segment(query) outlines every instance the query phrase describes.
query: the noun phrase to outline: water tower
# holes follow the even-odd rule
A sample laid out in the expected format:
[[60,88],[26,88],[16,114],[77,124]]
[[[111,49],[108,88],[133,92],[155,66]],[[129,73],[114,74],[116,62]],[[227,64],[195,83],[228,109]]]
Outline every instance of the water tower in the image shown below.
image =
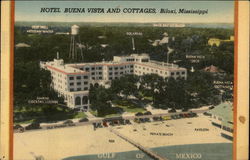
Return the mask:
[[[79,29],[80,27],[76,25],[72,25],[74,26],[71,26],[71,40],[70,45],[69,58],[74,59],[72,60],[79,59],[79,56],[82,60],[83,59],[82,46],[79,34]],[[80,50],[80,53],[77,51]]]

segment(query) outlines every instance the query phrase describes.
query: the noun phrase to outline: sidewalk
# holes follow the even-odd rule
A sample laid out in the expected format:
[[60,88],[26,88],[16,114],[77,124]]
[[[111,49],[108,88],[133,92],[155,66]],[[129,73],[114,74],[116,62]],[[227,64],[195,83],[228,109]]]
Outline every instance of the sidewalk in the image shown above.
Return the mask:
[[88,116],[86,117],[90,120],[99,120],[104,118],[96,117],[88,111],[87,112],[83,112]]

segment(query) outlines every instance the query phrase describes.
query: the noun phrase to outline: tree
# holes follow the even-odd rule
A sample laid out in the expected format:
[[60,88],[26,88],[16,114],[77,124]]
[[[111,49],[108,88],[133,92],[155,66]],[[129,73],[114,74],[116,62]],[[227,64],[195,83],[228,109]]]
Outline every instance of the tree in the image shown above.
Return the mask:
[[111,112],[112,112],[111,103],[110,103],[112,99],[112,94],[110,89],[107,89],[102,86],[95,86],[97,87],[92,86],[90,87],[89,96],[91,104],[91,109],[96,110],[97,110],[97,115],[99,116],[103,116]]
[[122,94],[125,96],[126,100],[129,95],[133,95],[136,96],[137,94],[138,88],[137,90],[137,85],[136,85],[139,80],[139,78],[135,75],[125,75],[121,77],[120,78],[120,79],[113,80],[111,83],[111,87],[110,90],[114,93],[118,95]]

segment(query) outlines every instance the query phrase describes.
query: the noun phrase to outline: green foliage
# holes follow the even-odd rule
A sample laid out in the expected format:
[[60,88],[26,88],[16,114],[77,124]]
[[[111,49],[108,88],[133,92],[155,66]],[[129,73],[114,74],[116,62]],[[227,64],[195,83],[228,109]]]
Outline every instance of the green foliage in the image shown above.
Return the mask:
[[38,97],[48,97],[53,100],[57,100],[60,102],[58,103],[63,103],[63,98],[59,97],[58,96],[56,92],[50,87],[51,83],[51,79],[50,72],[42,69],[43,70],[40,69],[38,63],[34,62],[30,62],[24,63],[20,62],[16,62],[15,64],[14,71],[14,96],[15,102],[14,100],[15,107],[19,107],[28,103],[28,100],[34,100]]
[[[223,43],[218,47],[212,47],[207,45],[209,38],[213,38],[228,39],[233,33],[233,29],[209,28],[192,28],[186,27],[182,28],[138,27],[128,26],[124,27],[108,26],[81,26],[80,31],[81,42],[86,46],[83,50],[84,58],[73,61],[68,58],[70,39],[70,35],[36,34],[29,34],[22,32],[17,26],[15,29],[15,44],[21,43],[25,43],[31,46],[27,48],[15,48],[14,61],[15,61],[14,72],[14,100],[15,110],[22,111],[30,117],[34,118],[39,115],[42,111],[47,114],[54,114],[61,111],[51,108],[32,106],[41,110],[25,112],[31,108],[26,101],[40,97],[45,96],[63,103],[63,99],[57,96],[57,93],[50,88],[51,79],[50,72],[39,69],[39,61],[46,61],[53,60],[56,56],[56,52],[60,52],[60,58],[64,59],[65,63],[72,62],[90,62],[101,61],[102,59],[111,60],[113,56],[131,54],[132,52],[139,53],[145,52],[149,54],[151,59],[163,61],[167,60],[166,54],[167,50],[166,46],[152,46],[149,40],[161,39],[164,32],[168,33],[170,37],[175,37],[175,41],[170,39],[169,44],[175,51],[169,55],[169,61],[179,60],[177,65],[190,69],[192,65],[197,70],[211,65],[215,65],[226,72],[228,77],[233,74],[234,57],[234,47],[233,42]],[[146,97],[150,97],[156,107],[162,108],[166,108],[170,107],[174,108],[193,107],[211,103],[214,104],[218,102],[218,90],[214,89],[212,82],[214,77],[209,74],[202,72],[196,72],[194,73],[188,73],[188,78],[186,81],[182,80],[172,80],[174,79],[165,80],[156,75],[145,75],[141,77],[137,77],[132,75],[125,76],[118,80],[113,80],[110,89],[106,89],[102,87],[91,87],[90,94],[91,105],[92,109],[97,110],[99,116],[120,112],[122,110],[111,108],[111,102],[115,99],[121,98],[123,94],[126,100],[129,95],[135,96],[137,99],[142,100]],[[199,63],[195,64],[190,62],[185,56],[191,54],[201,55],[206,57]],[[132,50],[131,36],[126,35],[126,32],[142,32],[143,36],[134,36],[136,47],[136,51]],[[54,28],[69,30],[70,24],[66,27],[58,24],[53,24]],[[230,95],[225,93],[222,99],[231,99]],[[106,48],[101,47],[101,44],[109,44]],[[101,39],[98,36],[106,36]]]
[[104,116],[108,114],[114,114],[120,111],[119,110],[119,109],[111,107],[111,100],[113,99],[112,95],[113,95],[110,89],[107,89],[101,86],[93,86],[91,85],[89,93],[89,97],[91,104],[91,109],[97,111],[97,116],[101,116],[100,117]]
[[121,77],[120,78],[120,79],[113,80],[111,84],[110,90],[114,93],[118,94],[122,94],[125,95],[126,99],[129,95],[136,95],[137,91],[138,91],[137,88],[136,82],[137,83],[139,79],[136,75],[125,75]]
[[[14,123],[26,123],[27,121],[38,122],[54,122],[62,120],[70,119],[72,118],[79,117],[79,113],[67,107],[63,107],[58,105],[53,105],[43,104],[37,105],[30,105],[22,106],[21,110],[20,108],[14,110]],[[82,115],[80,116],[85,116],[83,115]]]

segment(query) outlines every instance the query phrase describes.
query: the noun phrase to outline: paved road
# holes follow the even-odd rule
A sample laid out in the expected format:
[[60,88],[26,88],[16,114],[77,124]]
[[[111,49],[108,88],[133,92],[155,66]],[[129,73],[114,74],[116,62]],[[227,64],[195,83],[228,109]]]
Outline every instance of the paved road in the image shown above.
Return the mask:
[[[54,129],[59,128],[72,127],[77,126],[92,125],[94,123],[102,123],[103,119],[106,119],[104,118],[99,118],[97,119],[90,120],[87,122],[76,122],[72,124],[55,124],[43,126],[41,126],[41,129],[25,130],[25,132],[35,131],[46,130]],[[171,113],[155,114],[151,115],[135,116],[124,116],[121,118],[129,120],[134,120],[134,118],[150,118],[162,116],[169,116],[184,113],[190,113],[190,111],[186,112],[179,112]],[[209,110],[210,109],[201,109],[203,110],[199,110],[191,111],[194,113],[203,113]]]

